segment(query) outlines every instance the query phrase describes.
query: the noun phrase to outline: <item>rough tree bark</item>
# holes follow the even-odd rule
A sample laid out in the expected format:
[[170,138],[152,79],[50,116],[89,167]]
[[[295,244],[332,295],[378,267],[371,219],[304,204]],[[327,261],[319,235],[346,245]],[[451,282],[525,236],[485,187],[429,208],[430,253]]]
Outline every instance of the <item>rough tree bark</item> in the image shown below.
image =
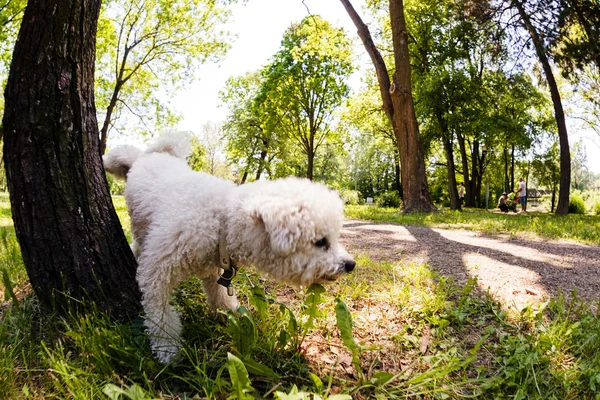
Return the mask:
[[140,309],[140,294],[135,279],[136,263],[127,243],[111,200],[99,150],[98,128],[93,92],[96,30],[101,0],[30,0],[25,12],[14,54],[5,93],[4,136],[4,156],[15,229],[31,284],[40,300],[45,304],[63,309],[70,305],[69,299],[92,301],[99,309],[120,320],[136,315]]
[[401,181],[403,193],[402,212],[430,212],[436,210],[431,200],[426,179],[423,151],[412,97],[411,76],[408,48],[408,36],[404,17],[403,0],[393,0],[389,2],[394,51],[395,71],[392,84],[385,63],[379,51],[375,46],[368,28],[356,12],[349,0],[340,0],[354,23],[365,48],[375,68],[383,104],[383,108],[395,132],[400,157],[401,171]]
[[512,0],[512,4],[518,11],[523,25],[528,32],[536,49],[536,53],[544,71],[551,95],[559,135],[560,153],[560,165],[561,169],[558,204],[556,210],[556,214],[565,215],[568,213],[571,173],[571,165],[569,144],[565,118],[560,93],[547,55],[541,38],[533,24],[522,2],[518,0]]

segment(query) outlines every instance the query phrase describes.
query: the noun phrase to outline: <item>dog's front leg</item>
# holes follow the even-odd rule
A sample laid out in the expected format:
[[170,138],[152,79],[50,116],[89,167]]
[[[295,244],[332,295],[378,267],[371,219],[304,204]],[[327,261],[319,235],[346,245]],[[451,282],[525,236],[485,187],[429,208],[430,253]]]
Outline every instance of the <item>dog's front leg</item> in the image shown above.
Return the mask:
[[209,306],[213,309],[221,309],[226,310],[228,309],[236,311],[239,305],[238,298],[234,295],[230,297],[227,293],[227,289],[216,282],[220,276],[216,273],[202,279],[204,293],[205,293]]

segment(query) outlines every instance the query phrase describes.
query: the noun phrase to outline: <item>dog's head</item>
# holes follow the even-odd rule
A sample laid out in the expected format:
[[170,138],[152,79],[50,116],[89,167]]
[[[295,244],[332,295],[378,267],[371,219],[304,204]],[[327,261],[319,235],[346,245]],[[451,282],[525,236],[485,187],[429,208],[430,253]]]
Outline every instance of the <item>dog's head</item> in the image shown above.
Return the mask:
[[296,285],[307,286],[314,282],[333,281],[343,274],[351,272],[355,266],[353,258],[344,248],[339,239],[343,221],[343,204],[337,193],[323,186],[304,179],[288,178],[279,180],[254,183],[244,188],[243,204],[241,205],[245,228],[245,237],[239,237],[236,241],[244,241],[246,258],[258,269],[266,273],[278,281]]

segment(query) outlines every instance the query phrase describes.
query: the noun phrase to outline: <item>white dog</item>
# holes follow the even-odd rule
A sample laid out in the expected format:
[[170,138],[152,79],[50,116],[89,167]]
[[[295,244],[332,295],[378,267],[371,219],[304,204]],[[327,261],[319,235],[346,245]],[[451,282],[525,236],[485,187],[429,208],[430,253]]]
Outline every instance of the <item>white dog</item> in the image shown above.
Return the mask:
[[355,262],[338,241],[343,220],[343,205],[337,193],[323,186],[304,179],[288,178],[272,181],[260,181],[238,186],[229,181],[191,170],[185,160],[190,150],[189,137],[179,134],[170,134],[162,136],[144,152],[132,146],[119,146],[104,156],[105,169],[117,177],[126,178],[125,196],[130,216],[133,238],[132,249],[138,261],[137,280],[143,296],[142,303],[154,353],[163,362],[169,361],[178,351],[181,326],[179,316],[170,304],[172,290],[191,274],[201,278],[208,302],[212,308],[236,309],[238,305],[236,297],[228,294],[230,280],[238,265],[252,265],[276,281],[298,286],[306,286],[314,282],[330,281],[354,269]]

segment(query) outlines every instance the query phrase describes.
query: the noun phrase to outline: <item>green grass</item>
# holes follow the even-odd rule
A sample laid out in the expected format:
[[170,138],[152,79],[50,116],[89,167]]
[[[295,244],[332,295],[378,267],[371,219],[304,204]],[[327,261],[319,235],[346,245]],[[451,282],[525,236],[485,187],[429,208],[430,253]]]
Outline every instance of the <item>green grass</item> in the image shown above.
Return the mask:
[[406,225],[424,225],[444,228],[474,230],[492,234],[525,235],[533,235],[548,239],[559,239],[574,240],[586,243],[600,244],[600,215],[571,215],[562,216],[548,213],[528,212],[523,214],[487,212],[479,209],[467,209],[462,212],[445,210],[432,214],[402,214],[396,209],[362,205],[360,206],[346,206],[346,217],[352,219],[359,219],[380,222],[388,222]]
[[[0,307],[0,398],[134,399],[235,398],[339,398],[342,393],[356,398],[393,399],[587,399],[600,398],[600,323],[592,305],[578,301],[575,295],[556,298],[537,308],[527,308],[518,315],[509,315],[472,280],[462,288],[423,265],[377,262],[361,255],[356,272],[326,288],[322,294],[318,288],[302,292],[263,283],[255,274],[239,274],[234,283],[247,314],[212,314],[208,309],[198,280],[190,279],[177,289],[175,302],[184,322],[184,347],[172,364],[162,366],[150,354],[148,340],[139,321],[126,325],[115,323],[91,308],[87,314],[60,316],[41,307],[31,292],[11,226],[5,226],[0,247],[0,266],[6,269],[11,293]],[[349,217],[475,229],[481,224],[487,232],[521,231],[519,225],[558,224],[556,217],[536,223],[537,216],[495,216],[480,212],[446,213],[429,216],[400,216],[391,211],[365,207],[349,209]],[[126,219],[123,198],[113,198],[120,217]],[[7,197],[0,197],[0,215],[6,214]],[[589,241],[579,232],[565,238]],[[578,220],[568,217],[568,226]]]

